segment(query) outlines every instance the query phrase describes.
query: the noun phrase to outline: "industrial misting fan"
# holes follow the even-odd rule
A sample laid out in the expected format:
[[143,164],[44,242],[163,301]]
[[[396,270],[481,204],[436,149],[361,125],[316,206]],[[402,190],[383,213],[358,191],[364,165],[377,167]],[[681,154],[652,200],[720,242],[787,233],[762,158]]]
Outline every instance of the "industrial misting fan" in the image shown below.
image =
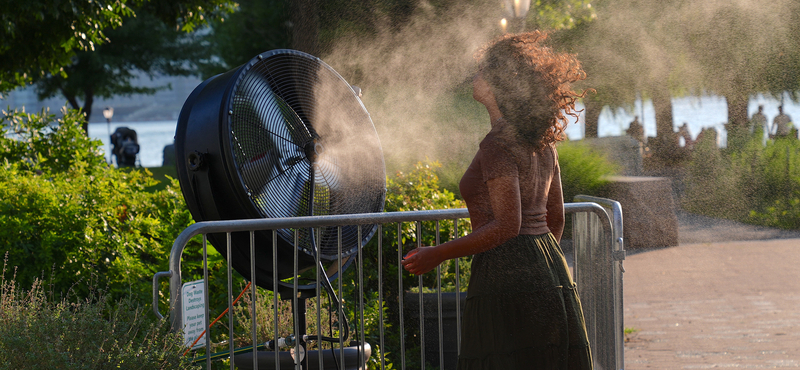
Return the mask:
[[[198,86],[186,100],[178,121],[175,144],[178,176],[188,208],[196,221],[295,217],[379,212],[383,210],[386,190],[384,161],[379,139],[369,115],[358,96],[358,89],[348,84],[333,68],[314,56],[294,50],[274,50],[259,55],[240,67],[208,79]],[[274,291],[273,272],[277,268],[278,294],[287,298],[293,294],[295,270],[302,272],[317,271],[323,278],[303,281],[299,288],[302,299],[316,296],[318,280],[334,303],[339,304],[329,280],[336,279],[352,261],[356,253],[375,233],[378,225],[362,226],[361,238],[355,226],[321,228],[277,231],[277,260],[273,261],[273,235],[271,231],[255,232],[255,285]],[[231,233],[231,256],[226,253],[226,234],[209,234],[208,239],[243,277],[251,278],[250,233]],[[301,313],[295,312],[295,317],[305,314],[305,302]],[[317,340],[324,339],[320,333],[313,336]],[[340,252],[344,265],[339,268]],[[295,248],[298,256],[295,267]]]

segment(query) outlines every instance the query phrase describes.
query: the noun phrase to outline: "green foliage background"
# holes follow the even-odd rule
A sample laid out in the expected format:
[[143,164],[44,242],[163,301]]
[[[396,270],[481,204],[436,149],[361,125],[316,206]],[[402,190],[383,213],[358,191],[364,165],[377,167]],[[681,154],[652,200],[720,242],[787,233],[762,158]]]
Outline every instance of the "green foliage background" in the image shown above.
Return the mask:
[[696,145],[688,171],[685,195],[682,200],[682,205],[687,211],[713,217],[725,218],[753,224],[790,229],[800,229],[800,140],[785,138],[768,141],[765,146],[762,141],[761,131],[757,133],[737,147],[719,150],[713,140],[704,140]]
[[607,177],[618,173],[618,166],[607,159],[605,154],[593,149],[582,141],[565,141],[558,144],[557,148],[561,173],[562,188],[565,202],[572,202],[574,197],[580,194],[598,196],[608,182]]
[[137,15],[132,8],[156,15],[166,26],[189,32],[213,19],[222,17],[235,9],[235,2],[228,0],[123,0],[95,1],[73,0],[52,1],[46,0],[12,1],[4,0],[2,4],[0,35],[0,94],[27,84],[47,74],[66,76],[62,67],[70,65],[77,51],[94,51],[97,46],[108,42],[105,32],[121,26]]
[[[175,182],[163,190],[151,192],[147,190],[156,184],[149,172],[117,170],[106,165],[98,148],[99,142],[88,139],[80,128],[83,118],[77,111],[65,111],[61,120],[48,113],[34,114],[15,111],[5,113],[0,118],[5,134],[0,140],[0,238],[4,241],[3,252],[8,251],[8,263],[20,267],[16,281],[23,286],[30,286],[37,277],[46,277],[56,292],[66,292],[71,289],[80,296],[88,294],[86,281],[78,283],[81,279],[102,278],[100,283],[108,285],[106,291],[114,299],[129,295],[145,303],[150,292],[148,288],[154,272],[166,270],[166,262],[172,242],[181,231],[193,222]],[[187,256],[190,262],[198,256],[191,253]]]
[[[44,278],[53,297],[72,297],[86,302],[86,309],[76,320],[105,313],[121,299],[120,308],[150,302],[153,273],[166,270],[170,248],[177,235],[193,223],[176,180],[160,187],[148,170],[116,169],[106,164],[99,148],[100,142],[88,139],[80,128],[84,118],[78,111],[64,110],[60,119],[50,113],[31,114],[21,111],[4,112],[0,118],[4,133],[0,140],[0,233],[9,266],[19,266],[15,278],[17,285],[37,287]],[[405,272],[398,263],[398,244],[401,256],[419,245],[435,245],[467,234],[472,229],[468,220],[460,220],[456,231],[452,220],[428,222],[384,225],[381,237],[372,239],[362,251],[362,258],[365,323],[364,333],[368,342],[377,344],[379,328],[399,328],[399,275],[402,279],[402,291],[429,291],[440,284],[445,291],[466,290],[471,258],[459,259],[459,274],[455,270],[455,261],[446,261],[440,268],[440,280],[432,273],[419,278]],[[398,171],[387,178],[386,212],[467,207],[457,194],[441,187],[438,174],[443,165],[435,161],[417,162],[409,171]],[[575,143],[564,143],[559,148],[562,164],[562,177],[566,194],[595,190],[602,182],[599,177],[609,172],[603,158]],[[210,278],[210,311],[214,318],[227,307],[225,262],[212,246],[209,250]],[[415,354],[413,338],[419,326],[409,320],[406,324],[406,338],[400,338],[397,329],[387,330],[386,349],[374,347],[373,361],[379,361],[377,354],[383,352],[390,364],[398,361],[400,341],[405,339],[408,354]],[[185,281],[202,279],[201,242],[195,238],[183,253],[182,266]],[[247,295],[236,308],[236,343],[249,341],[249,299]],[[348,269],[343,276],[343,291],[336,293],[347,302],[359,301],[357,269]],[[228,340],[228,323],[226,316],[211,332],[213,342]],[[353,340],[358,339],[360,319],[354,309],[346,310]],[[271,311],[272,293],[259,289],[260,308]],[[379,263],[383,277],[383,308],[377,304]],[[293,332],[282,323],[289,322],[285,300],[280,302],[282,331]],[[50,305],[41,309],[59,316],[63,304],[53,299]],[[244,287],[244,279],[235,272],[233,286]],[[326,323],[320,330],[338,332]],[[103,292],[102,299],[95,299],[98,286]],[[166,299],[162,299],[161,312],[167,312]],[[43,324],[55,329],[55,324],[42,320]],[[326,302],[320,310],[329,313]],[[385,315],[383,323],[378,319],[381,312]],[[264,311],[258,317],[272,317]],[[380,239],[382,262],[378,257]],[[316,310],[312,302],[309,312]],[[262,339],[270,339],[265,331]],[[163,281],[161,291],[167,291]]]

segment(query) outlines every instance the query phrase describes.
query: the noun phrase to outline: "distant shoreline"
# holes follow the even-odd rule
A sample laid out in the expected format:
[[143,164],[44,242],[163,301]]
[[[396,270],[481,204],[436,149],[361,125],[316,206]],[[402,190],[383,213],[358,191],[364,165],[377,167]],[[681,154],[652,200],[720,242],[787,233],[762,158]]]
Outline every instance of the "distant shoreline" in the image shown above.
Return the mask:
[[[727,107],[725,99],[718,96],[707,95],[698,97],[673,98],[673,125],[675,129],[686,121],[693,139],[704,128],[715,128],[718,133],[718,145],[724,147],[727,143],[727,136],[723,126],[727,119]],[[112,131],[119,126],[125,126],[136,130],[140,138],[140,159],[143,166],[150,167],[161,165],[164,145],[172,144],[177,123],[177,111],[173,112],[176,119],[162,120],[126,121],[111,120]],[[602,137],[611,136],[622,136],[635,116],[638,116],[644,127],[646,136],[655,136],[655,114],[651,101],[645,101],[644,107],[638,100],[629,112],[621,107],[613,111],[607,107],[602,111],[599,120],[598,135]],[[751,97],[748,107],[748,114],[752,115],[760,105],[764,105],[764,112],[770,123],[777,114],[777,108],[781,101],[777,99],[760,96]],[[107,122],[94,120],[89,125],[89,135],[107,142]],[[583,115],[578,124],[570,123],[565,131],[571,141],[583,139]],[[783,106],[786,113],[800,122],[800,104],[786,99]],[[376,127],[380,127],[380,122],[375,122]],[[578,103],[578,108],[583,109],[582,105]]]

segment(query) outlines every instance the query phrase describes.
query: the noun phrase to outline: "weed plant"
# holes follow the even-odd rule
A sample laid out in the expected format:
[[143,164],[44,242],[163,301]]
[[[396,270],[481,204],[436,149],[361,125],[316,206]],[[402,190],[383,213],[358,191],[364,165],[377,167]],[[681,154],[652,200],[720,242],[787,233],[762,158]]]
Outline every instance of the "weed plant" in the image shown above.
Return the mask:
[[130,297],[115,302],[98,290],[89,289],[90,293],[84,298],[78,298],[71,294],[59,299],[41,280],[35,279],[29,289],[25,290],[15,281],[14,274],[6,281],[6,264],[4,264],[0,285],[0,369],[166,369],[195,369],[187,358],[181,357],[182,337],[169,332],[168,323],[158,320],[150,314],[149,309]]

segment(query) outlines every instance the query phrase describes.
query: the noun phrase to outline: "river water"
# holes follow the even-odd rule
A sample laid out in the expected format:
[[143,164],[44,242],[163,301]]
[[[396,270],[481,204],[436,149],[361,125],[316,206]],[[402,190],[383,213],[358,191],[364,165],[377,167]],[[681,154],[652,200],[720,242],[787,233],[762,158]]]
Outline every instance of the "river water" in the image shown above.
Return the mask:
[[[156,167],[162,165],[164,147],[173,143],[175,133],[176,121],[151,121],[145,122],[93,123],[89,123],[89,136],[103,141],[103,148],[108,152],[109,131],[113,133],[117,127],[127,127],[137,131],[140,147],[139,161],[143,167]],[[699,97],[673,98],[674,129],[686,122],[693,137],[696,137],[702,128],[715,128],[719,134],[720,146],[726,146],[726,136],[723,126],[727,119],[727,106],[724,98],[713,96],[703,96]],[[636,114],[638,115],[647,136],[654,136],[656,131],[654,110],[651,101],[636,101],[632,111],[621,109],[612,110],[605,107],[599,118],[598,135],[602,137],[623,135]],[[770,123],[778,113],[779,100],[770,97],[756,96],[750,100],[747,114],[751,115],[757,111],[758,105],[764,105],[764,112]],[[566,132],[571,141],[583,138],[583,116],[578,124],[568,125]],[[794,118],[800,118],[800,103],[796,103],[787,98],[784,104],[784,112]]]
[[140,146],[139,159],[140,165],[144,167],[157,167],[162,165],[163,159],[163,150],[165,146],[173,143],[177,121],[150,121],[148,122],[121,122],[117,123],[113,122],[110,125],[106,123],[90,123],[88,129],[89,136],[95,139],[101,140],[104,145],[100,148],[105,151],[107,159],[110,151],[109,145],[110,139],[109,130],[112,134],[118,127],[127,127],[136,131],[138,140]]

